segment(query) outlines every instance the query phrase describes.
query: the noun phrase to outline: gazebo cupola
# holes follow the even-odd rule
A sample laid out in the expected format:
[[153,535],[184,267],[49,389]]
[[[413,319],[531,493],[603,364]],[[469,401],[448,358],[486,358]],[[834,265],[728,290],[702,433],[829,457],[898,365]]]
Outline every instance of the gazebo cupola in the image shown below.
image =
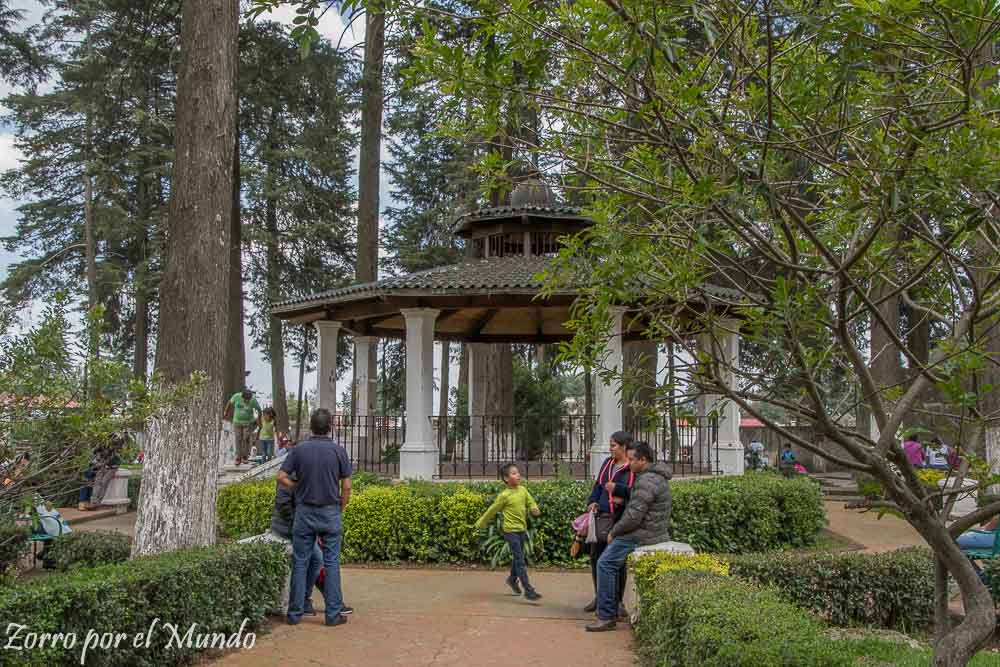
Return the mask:
[[470,257],[480,259],[503,257],[541,257],[555,255],[559,249],[560,236],[572,235],[591,225],[592,221],[580,214],[579,209],[559,204],[551,188],[539,179],[529,179],[517,185],[510,197],[510,205],[480,209],[460,216],[454,228],[454,234],[466,241]]

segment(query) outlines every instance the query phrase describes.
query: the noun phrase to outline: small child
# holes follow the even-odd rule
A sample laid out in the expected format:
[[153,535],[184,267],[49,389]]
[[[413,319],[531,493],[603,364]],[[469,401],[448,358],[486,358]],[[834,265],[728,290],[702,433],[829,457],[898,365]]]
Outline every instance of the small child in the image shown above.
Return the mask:
[[274,448],[275,442],[275,428],[276,412],[272,407],[268,407],[262,413],[259,433],[260,449],[264,463],[274,458],[275,452]]
[[524,553],[527,525],[527,513],[530,509],[532,516],[540,516],[540,511],[536,502],[526,488],[520,485],[521,477],[517,466],[509,462],[500,468],[501,475],[507,487],[474,525],[477,530],[481,530],[495,517],[498,512],[503,511],[503,522],[504,538],[510,548],[512,559],[511,570],[506,582],[515,595],[521,595],[523,586],[525,599],[533,601],[542,597],[531,585],[528,578]]

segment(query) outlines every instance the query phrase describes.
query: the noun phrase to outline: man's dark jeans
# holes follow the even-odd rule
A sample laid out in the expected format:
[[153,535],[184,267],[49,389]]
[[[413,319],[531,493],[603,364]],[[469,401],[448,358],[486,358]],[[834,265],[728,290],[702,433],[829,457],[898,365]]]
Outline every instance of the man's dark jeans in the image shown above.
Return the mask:
[[308,587],[315,579],[310,580],[309,566],[318,536],[322,541],[323,562],[325,567],[324,591],[325,613],[327,623],[336,621],[343,607],[340,572],[340,554],[342,539],[342,514],[339,505],[317,506],[301,504],[296,509],[292,533],[293,563],[288,619],[293,622],[301,620]]
[[529,582],[524,552],[524,544],[526,540],[526,532],[513,532],[511,533],[504,533],[504,538],[509,546],[512,557],[512,561],[509,580],[519,580],[525,592],[534,590]]
[[598,603],[597,610],[598,620],[615,620],[618,615],[618,583],[619,573],[626,562],[629,555],[638,547],[637,543],[617,538],[612,541],[605,549],[598,561],[597,568],[598,573],[597,596]]
[[[590,561],[595,598],[596,598],[598,585],[598,576],[597,565],[601,555],[602,555],[609,544],[605,540],[599,540],[595,543],[588,544],[590,551]],[[627,565],[623,565],[618,576],[618,604],[623,603],[625,589],[627,584]]]

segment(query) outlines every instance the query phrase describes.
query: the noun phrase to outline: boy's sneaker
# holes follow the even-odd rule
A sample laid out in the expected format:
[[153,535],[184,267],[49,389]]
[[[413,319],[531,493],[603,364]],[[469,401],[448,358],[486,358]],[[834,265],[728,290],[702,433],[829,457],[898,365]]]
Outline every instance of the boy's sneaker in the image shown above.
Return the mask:
[[539,600],[542,596],[538,592],[532,589],[533,590],[527,590],[524,595],[525,599],[532,601]]
[[512,589],[514,595],[521,595],[522,591],[518,582],[516,578],[508,577],[505,581],[508,586]]
[[348,615],[352,614],[355,610],[351,607],[346,605],[343,605],[340,612],[341,615]]
[[337,626],[348,623],[348,617],[338,614],[333,620],[329,620],[325,621],[325,625],[329,627]]

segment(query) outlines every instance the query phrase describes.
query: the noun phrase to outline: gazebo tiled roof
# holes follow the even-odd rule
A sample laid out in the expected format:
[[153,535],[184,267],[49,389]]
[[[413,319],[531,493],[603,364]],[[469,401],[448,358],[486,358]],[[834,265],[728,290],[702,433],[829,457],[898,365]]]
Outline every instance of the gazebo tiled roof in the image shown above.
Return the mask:
[[[541,275],[555,258],[514,256],[471,260],[371,282],[357,284],[278,302],[271,308],[274,315],[300,309],[303,305],[339,303],[369,297],[404,296],[418,292],[422,295],[465,293],[471,294],[501,292],[506,294],[517,293],[535,294],[543,287]],[[742,295],[736,290],[703,283],[697,291],[718,301],[739,301]],[[579,293],[579,288],[564,288],[555,294],[575,295]]]
[[539,276],[553,259],[549,257],[499,257],[497,258],[477,259],[366,283],[356,284],[298,298],[290,299],[276,303],[271,311],[276,314],[296,309],[305,304],[318,303],[335,303],[362,297],[374,297],[409,294],[416,290],[423,294],[432,294],[443,291],[449,293],[459,290],[471,293],[482,291],[510,293],[514,290],[535,293],[543,286]]

